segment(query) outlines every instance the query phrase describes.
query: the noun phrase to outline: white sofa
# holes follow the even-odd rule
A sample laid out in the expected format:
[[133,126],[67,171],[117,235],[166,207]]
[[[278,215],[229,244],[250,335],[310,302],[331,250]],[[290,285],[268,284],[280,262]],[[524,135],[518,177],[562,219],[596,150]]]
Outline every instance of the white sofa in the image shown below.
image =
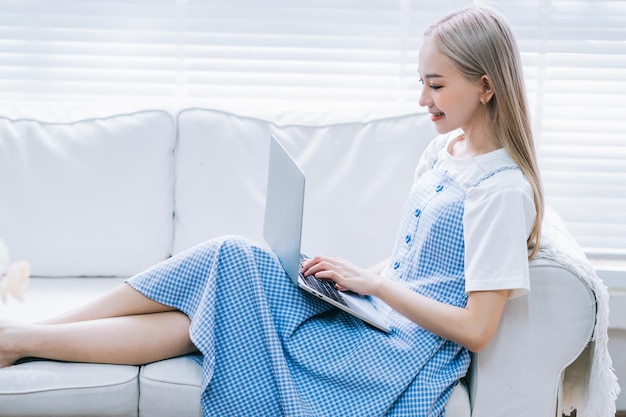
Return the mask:
[[[341,256],[365,266],[386,257],[390,250],[405,195],[412,181],[414,167],[424,147],[435,135],[427,113],[359,112],[290,112],[250,116],[217,110],[190,108],[179,110],[150,110],[72,121],[73,113],[56,110],[36,119],[0,118],[0,237],[8,244],[13,260],[26,259],[32,264],[33,278],[24,303],[0,304],[0,318],[35,321],[83,303],[122,282],[125,278],[194,244],[222,234],[240,234],[262,242],[262,222],[270,132],[276,135],[297,158],[308,176],[302,248],[307,252]],[[473,356],[471,371],[449,401],[446,415],[456,417],[546,417],[556,415],[565,368],[583,352],[592,334],[595,320],[594,295],[590,289],[566,267],[546,258],[531,262],[531,295],[508,302],[497,336],[487,348]],[[0,416],[146,416],[199,416],[200,368],[187,358],[176,358],[140,367],[33,361],[0,370]]]

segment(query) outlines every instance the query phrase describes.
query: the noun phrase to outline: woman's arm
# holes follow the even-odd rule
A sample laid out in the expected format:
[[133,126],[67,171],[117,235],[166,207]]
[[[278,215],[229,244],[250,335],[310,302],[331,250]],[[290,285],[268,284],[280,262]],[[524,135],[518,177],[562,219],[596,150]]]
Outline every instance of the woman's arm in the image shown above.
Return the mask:
[[422,327],[440,336],[453,341],[465,347],[474,352],[480,351],[491,341],[499,323],[505,303],[508,297],[508,290],[470,292],[466,307],[462,308],[439,302],[414,292],[398,282],[387,279],[380,282],[378,288],[372,294],[389,304],[392,308]]
[[363,270],[343,260],[320,257],[316,257],[303,262],[303,274],[312,274],[321,279],[333,280],[339,289],[350,290],[358,293],[377,296],[395,310],[420,326],[440,336],[453,341],[475,352],[485,347],[494,335],[500,320],[505,303],[508,297],[508,290],[470,292],[466,307],[462,308],[439,302],[416,293],[402,284],[370,270]]

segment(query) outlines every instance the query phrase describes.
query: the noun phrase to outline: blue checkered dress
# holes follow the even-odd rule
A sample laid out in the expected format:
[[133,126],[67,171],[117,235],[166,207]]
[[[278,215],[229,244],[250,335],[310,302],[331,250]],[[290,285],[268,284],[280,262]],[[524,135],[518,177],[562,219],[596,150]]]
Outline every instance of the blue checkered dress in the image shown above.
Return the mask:
[[[379,301],[380,306],[393,322],[390,334],[373,329],[359,320],[323,302],[292,285],[275,256],[250,241],[238,237],[228,236],[198,245],[130,279],[128,283],[150,298],[180,310],[191,318],[190,338],[202,354],[194,357],[203,367],[201,404],[204,416],[442,416],[448,399],[457,381],[466,373],[470,360],[467,349],[424,330]],[[464,289],[464,244],[462,223],[465,193],[446,172],[430,169],[413,187],[408,198],[391,261],[384,273],[421,294],[457,306],[465,306],[467,299]]]

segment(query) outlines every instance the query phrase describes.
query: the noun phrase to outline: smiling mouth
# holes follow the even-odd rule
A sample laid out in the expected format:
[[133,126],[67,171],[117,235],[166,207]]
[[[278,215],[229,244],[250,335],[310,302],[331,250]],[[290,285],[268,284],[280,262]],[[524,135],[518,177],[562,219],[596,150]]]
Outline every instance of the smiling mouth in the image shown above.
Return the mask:
[[431,119],[433,122],[438,120],[445,116],[444,112],[438,112],[436,113],[431,113]]

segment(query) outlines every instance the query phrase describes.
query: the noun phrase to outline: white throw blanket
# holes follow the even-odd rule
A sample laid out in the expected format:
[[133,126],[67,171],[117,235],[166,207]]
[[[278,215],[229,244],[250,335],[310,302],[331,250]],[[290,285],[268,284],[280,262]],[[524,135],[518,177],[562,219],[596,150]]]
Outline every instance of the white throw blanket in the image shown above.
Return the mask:
[[570,415],[575,409],[577,417],[613,417],[616,411],[615,402],[620,390],[608,350],[609,291],[591,265],[580,247],[575,240],[567,230],[558,214],[548,207],[546,210],[542,230],[542,243],[536,258],[547,258],[552,259],[566,266],[581,279],[586,282],[595,294],[597,305],[597,315],[595,327],[591,343],[586,350],[565,372],[563,387],[562,412],[566,415]]

